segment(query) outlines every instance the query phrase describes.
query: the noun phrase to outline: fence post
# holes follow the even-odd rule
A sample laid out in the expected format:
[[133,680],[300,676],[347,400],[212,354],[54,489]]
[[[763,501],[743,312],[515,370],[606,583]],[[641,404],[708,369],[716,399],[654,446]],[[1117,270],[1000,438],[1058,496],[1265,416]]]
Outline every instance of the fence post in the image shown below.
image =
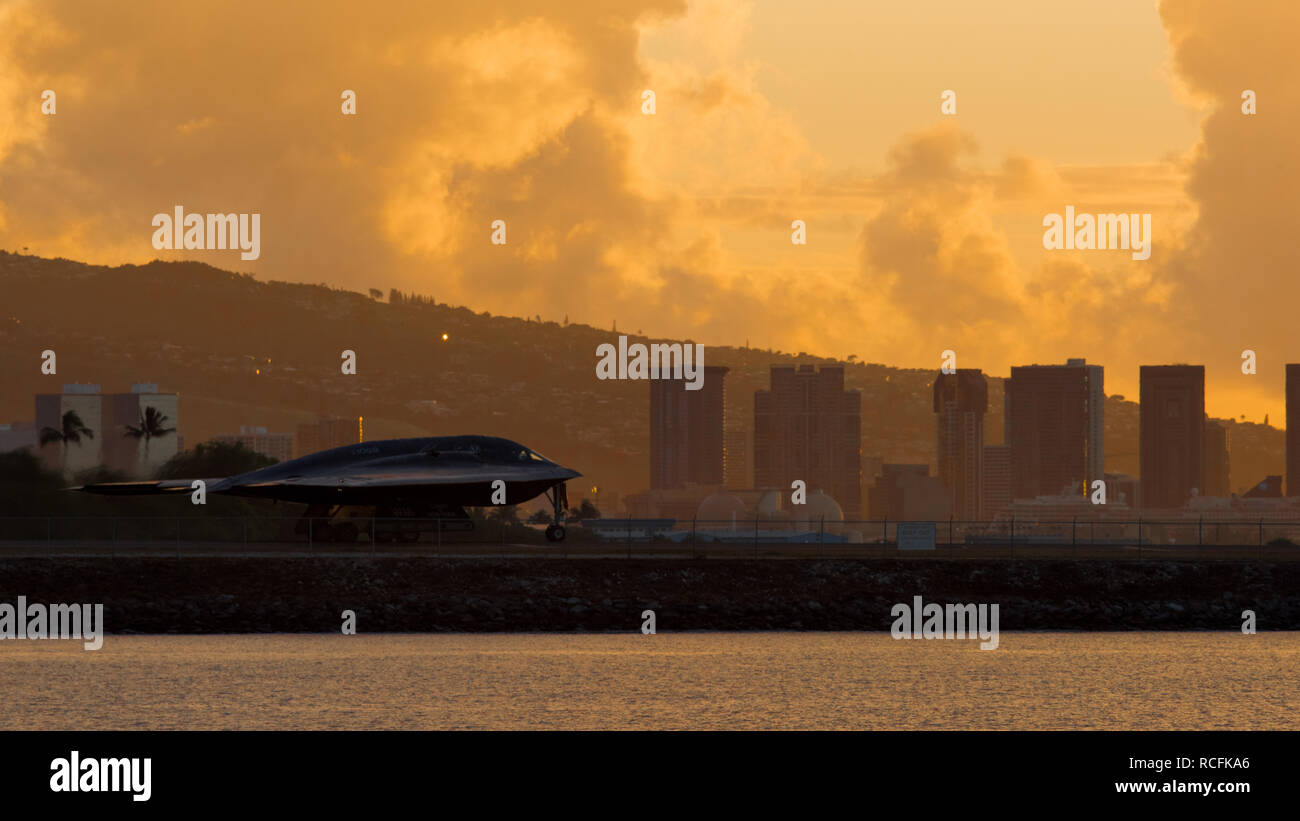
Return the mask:
[[1072,518],[1072,558],[1077,558],[1077,517]]
[[824,545],[824,528],[825,520],[824,515],[821,517],[821,521],[819,535],[819,545]]
[[111,529],[112,537],[110,553],[111,558],[115,559],[117,538],[117,518],[113,517],[111,520]]
[[176,522],[177,526],[176,545],[177,557],[179,560],[180,556],[181,527],[181,518],[178,516]]
[[1202,529],[1203,517],[1198,517],[1198,547],[1202,546],[1203,542]]
[[759,519],[757,515],[756,516],[755,521],[753,546],[754,550],[754,557],[757,558],[758,534],[759,523]]
[[1261,518],[1259,522],[1259,546],[1262,547],[1263,543],[1263,523]]
[[696,519],[693,518],[692,523],[691,545],[692,547],[692,558],[696,558]]
[[951,555],[951,547],[953,543],[953,516],[954,515],[950,514],[949,529],[949,535],[948,544]]
[[1142,530],[1142,522],[1140,516],[1137,523],[1138,533],[1138,560],[1141,560],[1142,539],[1143,535]]
[[1015,521],[1014,515],[1010,518],[1010,553],[1012,558],[1014,558]]

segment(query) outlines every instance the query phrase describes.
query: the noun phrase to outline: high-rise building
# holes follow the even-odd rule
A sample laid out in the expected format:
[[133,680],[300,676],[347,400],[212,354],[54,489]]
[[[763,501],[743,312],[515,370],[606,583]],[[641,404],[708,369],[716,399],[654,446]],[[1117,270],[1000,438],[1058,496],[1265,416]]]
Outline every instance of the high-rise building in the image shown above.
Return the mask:
[[979,369],[958,369],[953,373],[938,373],[933,388],[933,409],[936,415],[937,469],[938,477],[948,492],[951,515],[960,520],[973,521],[980,517],[982,506],[982,467],[984,444],[984,416],[988,407],[987,380]]
[[1205,455],[1205,476],[1200,496],[1225,497],[1231,496],[1229,450],[1229,433],[1227,427],[1216,421],[1207,419],[1205,425],[1204,451]]
[[1182,508],[1191,496],[1201,492],[1205,478],[1205,446],[1204,366],[1170,365],[1166,366],[1141,366],[1140,371],[1140,469],[1142,504],[1143,508]]
[[724,484],[729,489],[748,489],[753,487],[750,454],[752,450],[752,432],[745,430],[725,430],[723,435],[724,439]]
[[705,366],[701,389],[688,391],[686,379],[661,378],[649,381],[650,421],[650,490],[682,488],[689,485],[722,486],[724,482],[724,446],[723,431],[726,367]]
[[1285,392],[1286,406],[1285,410],[1286,426],[1285,488],[1287,496],[1300,496],[1300,364],[1286,364]]
[[1037,365],[1013,367],[1005,384],[1004,439],[1011,449],[1012,493],[1014,499],[1027,499],[1039,496],[1083,495],[1093,481],[1104,479],[1104,376],[1102,366],[1087,364],[1085,359],[1069,359],[1065,365]]
[[861,471],[862,495],[860,510],[870,516],[870,492],[877,478],[882,475],[884,467],[884,457],[880,455],[868,455],[864,454],[861,458]]
[[1011,450],[1009,444],[987,446],[983,447],[982,482],[982,498],[981,519],[992,521],[1013,502],[1011,487]]
[[66,414],[72,410],[90,434],[80,434],[76,442],[52,441],[39,449],[47,468],[72,474],[97,467],[103,463],[104,442],[107,433],[104,429],[103,398],[99,384],[64,384],[62,394],[36,394],[35,399],[35,426],[38,437],[48,427],[62,435],[64,431],[63,421]]
[[770,372],[770,389],[756,391],[754,409],[754,482],[756,487],[778,488],[788,493],[794,480],[803,480],[809,493],[819,489],[837,502],[848,520],[856,519],[861,513],[861,395],[858,390],[844,390],[844,370],[842,366],[822,366],[819,370],[811,365],[772,365]]
[[322,417],[315,422],[299,424],[297,428],[296,440],[297,456],[304,456],[321,451],[361,442],[360,423],[358,419]]
[[[179,414],[179,394],[160,392],[157,383],[137,383],[132,385],[130,392],[106,395],[104,405],[104,435],[103,452],[105,464],[111,468],[135,476],[152,476],[155,471],[179,452],[178,420]],[[127,430],[131,428],[139,431],[145,428],[147,416],[152,408],[157,429],[164,432],[159,435],[137,435]]]
[[262,426],[241,426],[239,434],[225,434],[214,437],[215,441],[231,444],[240,444],[252,451],[262,454],[279,462],[286,461],[292,458],[293,444],[293,435],[288,433],[274,433]]

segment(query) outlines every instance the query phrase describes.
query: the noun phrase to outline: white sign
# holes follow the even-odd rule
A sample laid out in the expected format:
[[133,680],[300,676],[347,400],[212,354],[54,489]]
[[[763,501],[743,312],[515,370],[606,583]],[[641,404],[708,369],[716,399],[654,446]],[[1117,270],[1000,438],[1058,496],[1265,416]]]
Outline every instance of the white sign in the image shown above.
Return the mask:
[[897,547],[901,550],[936,550],[936,526],[934,522],[911,522],[897,524]]

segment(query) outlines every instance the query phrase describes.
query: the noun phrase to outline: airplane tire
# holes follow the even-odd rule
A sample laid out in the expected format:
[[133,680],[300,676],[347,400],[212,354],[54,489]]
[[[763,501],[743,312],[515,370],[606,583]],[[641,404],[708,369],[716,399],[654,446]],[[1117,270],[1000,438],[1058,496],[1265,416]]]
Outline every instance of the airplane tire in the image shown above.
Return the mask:
[[565,536],[565,529],[562,525],[552,524],[545,531],[547,540],[551,542],[560,542],[564,540]]

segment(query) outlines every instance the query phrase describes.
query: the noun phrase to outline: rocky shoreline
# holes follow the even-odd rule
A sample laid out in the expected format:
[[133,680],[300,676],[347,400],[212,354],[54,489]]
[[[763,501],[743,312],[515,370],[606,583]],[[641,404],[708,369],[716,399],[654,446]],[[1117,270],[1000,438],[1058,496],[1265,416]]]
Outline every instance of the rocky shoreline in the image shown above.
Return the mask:
[[925,602],[999,604],[1001,630],[1240,630],[1243,609],[1255,610],[1260,630],[1300,630],[1300,563],[1135,561],[819,560],[678,560],[359,558],[304,557],[106,558],[0,559],[0,602],[93,603],[103,603],[108,633],[181,633],[338,632],[344,610],[355,611],[357,632],[627,632],[640,630],[643,610],[655,610],[657,631],[840,630],[889,630],[892,606],[921,595]]

